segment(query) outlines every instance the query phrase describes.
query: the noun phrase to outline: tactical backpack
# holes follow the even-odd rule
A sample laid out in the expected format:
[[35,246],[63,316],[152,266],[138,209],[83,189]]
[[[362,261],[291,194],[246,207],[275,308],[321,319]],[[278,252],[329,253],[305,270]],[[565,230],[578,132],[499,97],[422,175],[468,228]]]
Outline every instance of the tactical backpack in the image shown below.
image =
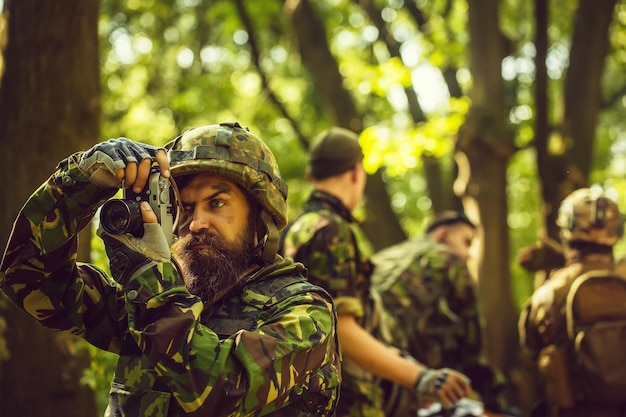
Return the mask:
[[572,349],[574,365],[571,374],[585,399],[606,403],[626,403],[626,279],[610,271],[595,270],[584,273],[573,281],[567,295],[565,310],[568,339]]

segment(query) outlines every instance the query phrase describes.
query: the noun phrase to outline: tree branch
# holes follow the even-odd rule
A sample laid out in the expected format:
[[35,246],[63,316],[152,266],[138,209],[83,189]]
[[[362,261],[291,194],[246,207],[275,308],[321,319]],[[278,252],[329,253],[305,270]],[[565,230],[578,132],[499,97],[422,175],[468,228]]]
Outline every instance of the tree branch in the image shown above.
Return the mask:
[[288,120],[298,140],[303,145],[304,149],[308,149],[308,141],[300,129],[294,118],[290,115],[283,103],[276,95],[270,84],[269,78],[263,68],[260,61],[261,51],[257,39],[256,32],[251,19],[243,3],[243,0],[234,0],[241,20],[249,36],[249,45],[254,64],[261,79],[263,87],[269,98],[282,116]]

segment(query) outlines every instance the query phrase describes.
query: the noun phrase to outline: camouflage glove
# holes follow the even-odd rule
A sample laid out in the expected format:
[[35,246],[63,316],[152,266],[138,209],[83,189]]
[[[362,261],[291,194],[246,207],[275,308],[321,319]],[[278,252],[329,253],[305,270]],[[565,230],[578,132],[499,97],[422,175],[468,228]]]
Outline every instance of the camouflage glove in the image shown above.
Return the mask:
[[105,244],[105,248],[110,264],[111,273],[114,279],[122,285],[126,285],[131,278],[145,267],[151,265],[155,262],[170,262],[170,251],[164,234],[159,223],[144,223],[144,234],[142,238],[137,238],[129,234],[110,234],[106,232],[101,228],[97,229],[97,234],[102,238]]
[[82,155],[78,165],[79,169],[88,177],[91,182],[105,188],[120,188],[122,184],[116,177],[118,170],[123,169],[130,163],[135,163],[139,164],[142,160],[147,159],[154,160],[156,153],[160,148],[151,145],[135,142],[123,137],[117,139],[113,139],[97,144]]
[[451,408],[461,399],[469,394],[470,390],[469,383],[469,379],[463,374],[447,368],[440,369],[424,368],[417,379],[415,386],[415,390],[420,401],[431,402],[440,402],[444,408]]

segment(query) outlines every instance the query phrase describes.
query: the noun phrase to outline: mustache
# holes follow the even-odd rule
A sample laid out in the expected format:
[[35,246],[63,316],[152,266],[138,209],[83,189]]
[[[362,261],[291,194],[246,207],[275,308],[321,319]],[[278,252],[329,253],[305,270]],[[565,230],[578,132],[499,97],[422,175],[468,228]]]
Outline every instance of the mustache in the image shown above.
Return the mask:
[[190,234],[184,238],[183,247],[186,249],[190,249],[194,246],[198,245],[202,245],[220,248],[223,247],[223,243],[221,237],[213,233],[204,230],[199,232]]

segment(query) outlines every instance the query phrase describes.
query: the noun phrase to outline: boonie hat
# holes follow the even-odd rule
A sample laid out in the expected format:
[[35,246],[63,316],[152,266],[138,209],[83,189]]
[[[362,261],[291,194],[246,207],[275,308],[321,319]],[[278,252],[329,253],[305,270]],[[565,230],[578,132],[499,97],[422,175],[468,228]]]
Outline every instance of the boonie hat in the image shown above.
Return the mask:
[[358,142],[358,135],[354,132],[344,128],[337,127],[333,127],[319,134],[315,137],[309,150],[309,163],[312,177],[318,180],[322,180],[334,176],[339,175],[353,168],[355,164],[363,160],[364,155],[361,147]]

